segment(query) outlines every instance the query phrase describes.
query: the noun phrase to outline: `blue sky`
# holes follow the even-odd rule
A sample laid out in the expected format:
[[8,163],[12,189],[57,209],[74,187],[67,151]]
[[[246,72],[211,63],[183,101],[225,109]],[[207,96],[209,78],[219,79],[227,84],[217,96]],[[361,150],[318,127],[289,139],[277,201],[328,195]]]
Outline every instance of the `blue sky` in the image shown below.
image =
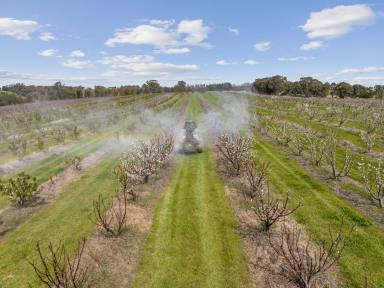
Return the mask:
[[206,83],[227,81],[238,84],[252,81],[256,78],[280,74],[294,80],[302,76],[312,76],[324,81],[346,81],[368,85],[384,84],[384,1],[314,1],[302,0],[258,1],[254,0],[224,1],[169,1],[133,1],[111,0],[107,1],[41,0],[2,0],[0,14],[0,85],[21,82],[32,84],[50,84],[59,80],[69,85],[82,85],[86,86],[101,85],[112,86],[126,84],[140,84],[149,79],[158,79],[163,85],[172,85],[179,80],[185,80],[189,83]]

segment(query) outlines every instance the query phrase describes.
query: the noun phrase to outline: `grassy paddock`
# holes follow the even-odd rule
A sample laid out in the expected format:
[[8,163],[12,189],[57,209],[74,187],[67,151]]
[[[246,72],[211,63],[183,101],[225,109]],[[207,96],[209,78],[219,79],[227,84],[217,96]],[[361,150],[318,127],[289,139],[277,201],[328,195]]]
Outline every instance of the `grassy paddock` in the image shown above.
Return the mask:
[[250,287],[250,282],[248,269],[236,231],[236,222],[227,202],[223,185],[217,175],[210,155],[210,151],[206,148],[204,153],[188,156],[180,156],[176,176],[167,191],[164,199],[155,212],[153,226],[148,239],[144,246],[138,272],[133,287]]

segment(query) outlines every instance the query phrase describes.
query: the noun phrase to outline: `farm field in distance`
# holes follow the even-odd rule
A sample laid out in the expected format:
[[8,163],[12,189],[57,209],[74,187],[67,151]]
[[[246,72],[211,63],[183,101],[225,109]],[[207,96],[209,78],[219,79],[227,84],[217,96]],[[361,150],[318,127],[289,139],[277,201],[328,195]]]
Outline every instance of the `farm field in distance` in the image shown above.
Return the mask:
[[176,1],[170,0],[56,1],[2,0],[0,17],[0,288],[384,288],[384,57],[384,0],[274,1]]

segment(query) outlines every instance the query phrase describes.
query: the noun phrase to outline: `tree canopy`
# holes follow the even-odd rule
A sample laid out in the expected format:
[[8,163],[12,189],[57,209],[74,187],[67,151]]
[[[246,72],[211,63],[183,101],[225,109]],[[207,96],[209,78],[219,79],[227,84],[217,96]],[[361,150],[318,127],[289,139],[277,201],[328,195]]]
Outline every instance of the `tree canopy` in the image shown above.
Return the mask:
[[360,98],[369,98],[376,97],[381,98],[384,94],[384,85],[377,85],[373,88],[364,86],[359,84],[352,85],[346,82],[334,83],[323,82],[311,77],[303,77],[298,80],[300,81],[289,81],[285,76],[276,75],[276,76],[261,78],[255,80],[252,84],[252,90],[257,93],[271,95],[286,95],[302,97],[319,97]]

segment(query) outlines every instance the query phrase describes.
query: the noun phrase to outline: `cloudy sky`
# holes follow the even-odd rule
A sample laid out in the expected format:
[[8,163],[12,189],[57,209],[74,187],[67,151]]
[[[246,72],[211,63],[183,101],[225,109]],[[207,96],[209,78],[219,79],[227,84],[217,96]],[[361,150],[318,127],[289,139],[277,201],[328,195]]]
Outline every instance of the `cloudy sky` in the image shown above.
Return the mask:
[[140,84],[149,79],[158,79],[163,85],[172,85],[180,79],[191,83],[230,82],[239,84],[252,81],[256,78],[280,74],[294,80],[304,76],[312,76],[324,81],[346,81],[368,85],[384,84],[384,0],[358,1],[258,0],[221,1],[217,0],[170,1],[92,0],[2,0],[0,14],[0,85],[21,82],[31,84],[50,84],[59,80],[69,85],[103,85]]

